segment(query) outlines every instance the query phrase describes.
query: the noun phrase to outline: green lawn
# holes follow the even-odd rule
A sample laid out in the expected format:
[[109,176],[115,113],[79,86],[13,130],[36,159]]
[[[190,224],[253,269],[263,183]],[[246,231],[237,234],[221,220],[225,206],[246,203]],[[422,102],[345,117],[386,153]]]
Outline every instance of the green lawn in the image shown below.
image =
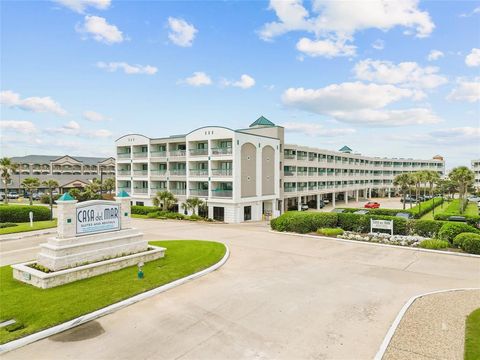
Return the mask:
[[0,267],[0,320],[15,319],[24,325],[23,329],[9,332],[4,328],[0,328],[0,343],[4,343],[61,323],[157,287],[202,270],[220,261],[227,249],[221,243],[205,241],[185,240],[178,241],[157,241],[149,243],[167,248],[164,258],[146,263],[144,267],[144,280],[137,279],[137,267],[135,266],[49,289],[41,289],[13,280],[11,266]]
[[57,221],[55,218],[54,220],[42,221],[38,221],[34,222],[32,227],[30,227],[30,223],[17,223],[18,225],[17,226],[2,228],[0,230],[0,235],[7,234],[23,232],[53,228],[57,226]]
[[476,360],[480,359],[480,308],[471,313],[467,318],[466,323],[465,346],[464,360]]
[[134,218],[148,219],[148,216],[147,215],[137,214],[131,214],[131,217]]
[[[454,215],[460,215],[460,201],[459,199],[455,199],[445,203],[435,208],[435,214],[447,213]],[[476,203],[468,202],[467,206],[463,215],[478,215],[478,211]],[[433,216],[433,212],[430,212],[421,217],[422,220],[434,220]]]

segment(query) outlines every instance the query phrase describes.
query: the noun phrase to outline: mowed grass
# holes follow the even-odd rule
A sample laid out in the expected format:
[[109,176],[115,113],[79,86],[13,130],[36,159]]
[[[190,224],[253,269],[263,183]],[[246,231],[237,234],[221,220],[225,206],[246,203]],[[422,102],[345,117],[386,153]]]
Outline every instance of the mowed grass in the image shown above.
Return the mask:
[[464,360],[476,360],[480,359],[480,308],[471,313],[467,318],[466,323],[465,346]]
[[[435,208],[435,214],[447,213],[454,215],[460,215],[460,200],[458,199],[454,199],[448,203],[444,203],[441,205]],[[468,202],[467,206],[463,215],[478,215],[478,209],[476,204],[472,202]],[[433,211],[428,213],[421,217],[422,220],[434,220],[433,215]]]
[[146,291],[171,282],[209,267],[221,260],[227,250],[222,243],[206,241],[180,240],[178,241],[154,241],[149,244],[167,248],[164,258],[146,263],[144,267],[144,280],[137,279],[137,266],[127,268],[50,289],[40,289],[20,282],[13,279],[11,266],[0,267],[0,320],[14,319],[23,324],[24,328],[9,333],[5,328],[0,328],[0,343],[4,343],[53,326],[91,312]]
[[53,228],[57,226],[57,221],[55,218],[54,220],[40,221],[38,221],[34,222],[32,227],[31,228],[30,223],[17,223],[18,225],[17,226],[2,228],[0,230],[0,235],[7,234],[23,232],[27,232],[37,230],[41,230],[51,228]]

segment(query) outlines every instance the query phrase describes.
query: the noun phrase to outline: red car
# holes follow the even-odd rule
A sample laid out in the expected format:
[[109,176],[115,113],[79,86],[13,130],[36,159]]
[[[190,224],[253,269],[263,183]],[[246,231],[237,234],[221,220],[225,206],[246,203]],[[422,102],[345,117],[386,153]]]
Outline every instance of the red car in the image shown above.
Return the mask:
[[364,208],[369,208],[373,209],[381,207],[379,206],[381,205],[377,202],[367,202],[364,206]]

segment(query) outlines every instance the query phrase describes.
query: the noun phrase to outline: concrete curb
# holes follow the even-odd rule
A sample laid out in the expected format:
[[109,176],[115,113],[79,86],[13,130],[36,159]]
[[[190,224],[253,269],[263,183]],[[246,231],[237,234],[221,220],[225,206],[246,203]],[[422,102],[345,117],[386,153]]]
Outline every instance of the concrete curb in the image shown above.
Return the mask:
[[454,289],[441,290],[430,292],[425,293],[411,297],[405,304],[400,311],[392,324],[389,329],[378,351],[373,360],[382,360],[383,357],[402,319],[412,304],[418,299],[427,296],[435,294],[448,292],[459,291],[463,291],[480,290],[480,288],[458,288]]
[[128,306],[181,285],[189,281],[203,276],[218,269],[226,262],[229,257],[230,253],[228,246],[224,244],[226,251],[224,256],[220,261],[206,269],[169,283],[137,295],[122,301],[113,304],[106,307],[84,315],[66,322],[38,332],[10,342],[0,345],[0,355],[19,348],[45,338],[64,331],[109,314]]
[[1,235],[0,238],[0,242],[5,241],[17,240],[31,237],[35,237],[55,233],[58,229],[55,227],[49,229],[32,231],[24,232],[9,234]]
[[437,250],[429,249],[425,249],[417,247],[394,245],[386,244],[355,240],[344,239],[314,235],[293,233],[291,232],[281,232],[273,230],[269,230],[269,232],[285,235],[296,236],[320,239],[324,239],[342,242],[350,243],[367,245],[372,246],[389,247],[413,251],[432,253],[445,255],[449,255],[466,257],[479,258],[480,260],[480,255],[473,254],[452,252]]

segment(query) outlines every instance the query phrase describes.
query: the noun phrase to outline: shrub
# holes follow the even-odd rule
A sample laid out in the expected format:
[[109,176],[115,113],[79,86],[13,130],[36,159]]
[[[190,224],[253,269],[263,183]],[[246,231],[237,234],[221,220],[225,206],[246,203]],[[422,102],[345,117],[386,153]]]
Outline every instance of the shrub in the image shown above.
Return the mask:
[[50,219],[50,209],[45,206],[34,206],[12,205],[5,206],[0,206],[0,223],[10,222],[14,223],[23,222],[29,222],[29,212],[32,211],[34,221],[42,221]]
[[156,218],[160,215],[159,214],[158,212],[151,212],[146,214],[147,218]]
[[200,216],[195,214],[191,214],[193,215],[189,216],[188,220],[195,221],[201,220],[204,219]]
[[436,197],[436,198],[428,200],[428,201],[421,202],[421,204],[415,206],[411,209],[409,211],[415,218],[419,218],[425,214],[431,211],[438,206],[442,204],[444,200],[440,197]]
[[[45,204],[50,204],[50,196],[47,194],[43,194],[40,198],[40,203]],[[53,203],[61,196],[58,194],[56,195],[52,195]]]
[[149,206],[145,206],[133,205],[135,206],[131,206],[131,213],[134,214],[143,215],[147,215],[152,212],[157,212],[159,209],[157,207]]
[[463,223],[446,222],[442,226],[437,236],[439,239],[448,241],[451,243],[453,243],[454,238],[458,235],[462,233],[480,233],[479,230],[467,224]]
[[466,239],[465,239],[462,244],[462,250],[463,250],[468,253],[472,254],[476,254],[480,255],[480,238],[470,237]]
[[185,219],[185,215],[181,214],[182,213],[170,212],[166,212],[164,216],[168,219]]
[[449,242],[447,241],[436,239],[429,239],[422,241],[419,245],[419,247],[427,249],[443,249],[448,247],[449,246]]
[[349,231],[365,233],[370,231],[370,218],[366,215],[357,214],[349,213],[338,213],[338,225],[336,225],[346,231]]
[[273,230],[303,233],[315,232],[319,228],[335,227],[337,224],[337,213],[308,212],[304,212],[292,211],[291,212],[287,212],[276,218],[271,220],[270,225]]
[[17,226],[19,225],[15,223],[5,222],[7,223],[0,223],[0,229],[5,228]]
[[407,223],[407,233],[414,235],[417,235],[425,237],[436,237],[442,226],[443,226],[444,222],[440,221],[430,220],[409,220]]
[[317,234],[322,235],[328,236],[332,236],[336,237],[338,235],[342,235],[344,232],[344,230],[340,228],[321,228],[317,230]]
[[434,218],[435,220],[439,220],[448,221],[448,219],[452,216],[460,216],[464,217],[467,224],[471,225],[472,226],[476,226],[479,222],[480,224],[480,216],[472,215],[459,214],[449,213],[443,213],[439,214],[436,214]]
[[480,240],[480,235],[478,234],[466,232],[465,233],[461,233],[456,236],[455,237],[453,241],[453,245],[457,247],[462,248],[464,241],[468,239],[476,239]]
[[352,213],[359,210],[367,210],[369,215],[373,215],[392,216],[396,216],[397,213],[410,213],[409,209],[401,210],[403,209],[380,209],[382,208],[376,209],[355,208],[340,208],[343,209],[345,213]]

